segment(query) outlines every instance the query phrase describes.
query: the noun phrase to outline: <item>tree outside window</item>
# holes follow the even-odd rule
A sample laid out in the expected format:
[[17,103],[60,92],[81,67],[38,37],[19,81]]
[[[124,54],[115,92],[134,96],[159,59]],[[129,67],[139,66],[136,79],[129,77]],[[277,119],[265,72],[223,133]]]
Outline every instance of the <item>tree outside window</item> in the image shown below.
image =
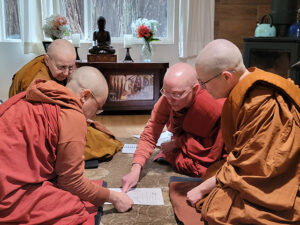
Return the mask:
[[[116,38],[123,37],[123,34],[130,34],[134,31],[131,30],[131,23],[139,18],[156,19],[160,24],[156,36],[160,38],[160,39],[168,37],[168,0],[93,0],[93,2],[90,9],[85,12],[89,12],[92,16],[90,27],[91,30],[88,38],[91,39],[90,33],[97,29],[97,18],[102,15],[106,20],[106,30],[109,31],[112,38]],[[80,33],[84,36],[85,25],[84,21],[89,19],[88,15],[84,15],[84,7],[88,7],[84,2],[84,0],[63,0],[66,11],[66,15],[71,27],[72,33]]]
[[20,39],[20,29],[19,22],[18,5],[18,1],[16,0],[6,0],[4,1],[5,25],[5,38],[8,39]]

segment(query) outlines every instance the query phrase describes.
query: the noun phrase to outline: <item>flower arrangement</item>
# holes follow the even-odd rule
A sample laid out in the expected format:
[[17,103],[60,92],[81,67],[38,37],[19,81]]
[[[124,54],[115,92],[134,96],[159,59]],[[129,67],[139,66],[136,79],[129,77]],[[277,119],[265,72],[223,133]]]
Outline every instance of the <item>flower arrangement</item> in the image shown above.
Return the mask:
[[133,22],[131,26],[132,28],[136,33],[137,37],[146,39],[144,40],[148,42],[154,41],[158,41],[160,39],[152,37],[154,36],[154,35],[157,31],[157,26],[159,25],[158,21],[154,20],[149,20],[144,18],[140,18]]
[[53,15],[47,18],[46,17],[46,22],[42,27],[44,31],[46,36],[51,38],[52,40],[64,38],[62,37],[67,36],[69,35],[69,26],[67,25],[67,21],[65,17],[60,15]]
[[138,38],[143,38],[145,47],[146,47],[147,51],[151,54],[151,50],[150,43],[152,41],[159,41],[159,39],[158,38],[154,38],[154,34],[157,32],[157,28],[159,25],[158,21],[154,20],[149,20],[145,18],[140,18],[138,19],[132,23],[131,27],[134,32]]

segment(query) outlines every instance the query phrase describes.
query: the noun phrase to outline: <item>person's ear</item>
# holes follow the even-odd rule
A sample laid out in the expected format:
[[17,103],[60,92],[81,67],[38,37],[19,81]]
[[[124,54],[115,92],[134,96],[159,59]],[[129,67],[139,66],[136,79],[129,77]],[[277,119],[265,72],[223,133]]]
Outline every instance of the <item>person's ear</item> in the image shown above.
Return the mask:
[[227,81],[232,79],[233,74],[231,72],[227,71],[223,71],[222,76],[223,74],[224,79],[227,80]]
[[49,67],[49,62],[50,58],[48,54],[45,53],[44,56],[44,60],[45,64]]
[[80,93],[80,100],[82,104],[88,100],[88,99],[91,95],[91,91],[88,89],[83,89]]

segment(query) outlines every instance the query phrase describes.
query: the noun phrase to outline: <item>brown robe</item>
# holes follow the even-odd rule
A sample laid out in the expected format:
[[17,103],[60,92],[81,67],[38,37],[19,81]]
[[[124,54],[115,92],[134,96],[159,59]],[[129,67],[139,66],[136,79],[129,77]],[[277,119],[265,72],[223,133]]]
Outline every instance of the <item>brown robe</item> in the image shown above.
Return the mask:
[[300,89],[292,81],[256,68],[249,68],[251,73],[244,78],[234,87],[224,105],[221,118],[221,124],[225,144],[230,152],[225,163],[216,175],[218,186],[211,191],[204,203],[202,211],[203,218],[210,224],[288,224],[292,223],[300,224],[300,193],[299,189],[300,175],[300,116],[299,112],[300,98]]
[[26,90],[29,86],[32,81],[36,79],[51,80],[51,78],[49,74],[48,69],[44,62],[44,55],[42,55],[37,57],[28,63],[24,66],[14,75],[12,79],[12,83],[9,92],[9,97],[11,97],[17,94]]

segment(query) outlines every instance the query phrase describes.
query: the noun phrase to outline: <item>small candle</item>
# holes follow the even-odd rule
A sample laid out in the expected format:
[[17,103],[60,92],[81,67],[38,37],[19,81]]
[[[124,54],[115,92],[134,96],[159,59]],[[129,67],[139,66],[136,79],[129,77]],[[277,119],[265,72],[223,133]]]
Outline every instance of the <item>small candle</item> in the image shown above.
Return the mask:
[[72,43],[74,47],[80,47],[80,34],[72,34]]
[[132,44],[132,35],[130,34],[124,34],[124,48],[131,48]]

